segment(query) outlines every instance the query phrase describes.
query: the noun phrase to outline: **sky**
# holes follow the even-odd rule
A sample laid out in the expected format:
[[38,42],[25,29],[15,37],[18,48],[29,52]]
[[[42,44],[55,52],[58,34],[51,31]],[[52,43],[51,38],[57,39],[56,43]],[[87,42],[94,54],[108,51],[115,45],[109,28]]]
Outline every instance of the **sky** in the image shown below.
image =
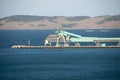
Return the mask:
[[45,16],[88,16],[92,17],[106,15],[119,15],[120,13],[120,0],[0,0],[0,18],[1,18],[14,15],[28,15]]

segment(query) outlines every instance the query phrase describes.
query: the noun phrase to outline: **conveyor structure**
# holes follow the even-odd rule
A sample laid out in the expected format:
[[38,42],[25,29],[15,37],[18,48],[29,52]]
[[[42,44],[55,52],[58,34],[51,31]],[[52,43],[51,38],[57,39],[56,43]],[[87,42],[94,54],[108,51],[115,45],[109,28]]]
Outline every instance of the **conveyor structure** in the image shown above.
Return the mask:
[[[56,33],[54,34],[52,34],[48,35],[46,39],[45,40],[45,46],[51,46],[52,42],[55,42],[57,44],[54,46],[59,46],[57,47],[62,46],[69,46],[70,44],[68,43],[72,42],[75,43],[75,46],[81,46],[81,44],[79,43],[86,42],[94,42],[95,44],[95,46],[104,46],[105,47],[106,45],[107,47],[106,42],[115,42],[118,44],[114,46],[120,46],[120,38],[108,38],[94,37],[86,37],[72,33],[62,30],[58,30],[54,32]],[[62,41],[63,44],[61,44]]]

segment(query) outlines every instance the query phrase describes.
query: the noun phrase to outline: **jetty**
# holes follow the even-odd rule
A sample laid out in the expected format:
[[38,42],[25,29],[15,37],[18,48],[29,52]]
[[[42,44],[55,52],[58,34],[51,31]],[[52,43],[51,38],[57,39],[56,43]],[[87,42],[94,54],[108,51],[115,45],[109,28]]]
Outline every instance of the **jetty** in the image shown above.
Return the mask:
[[34,46],[20,45],[14,45],[10,48],[12,48],[25,49],[26,48],[27,49],[32,48],[36,49],[39,48],[43,49],[46,48],[50,49],[48,48],[53,49],[51,48],[56,49],[70,48],[120,48],[120,46],[104,46],[106,47],[102,46],[60,46],[62,47],[58,46]]
[[[111,38],[96,37],[85,37],[81,35],[76,34],[69,32],[61,30],[57,30],[56,32],[55,30],[55,34],[49,34],[45,40],[44,46],[36,46],[30,45],[30,40],[28,41],[28,45],[14,45],[10,47],[13,48],[50,48],[50,49],[54,48],[58,49],[56,48],[62,48],[60,49],[65,48],[120,48],[120,39],[119,37],[115,38],[109,37]],[[81,43],[93,43],[96,45],[88,45],[84,46],[86,45],[81,45]],[[112,43],[111,42],[116,44],[114,45],[107,45],[107,43]],[[74,43],[74,45],[70,45],[70,43]],[[52,45],[52,43],[55,43],[55,45]]]

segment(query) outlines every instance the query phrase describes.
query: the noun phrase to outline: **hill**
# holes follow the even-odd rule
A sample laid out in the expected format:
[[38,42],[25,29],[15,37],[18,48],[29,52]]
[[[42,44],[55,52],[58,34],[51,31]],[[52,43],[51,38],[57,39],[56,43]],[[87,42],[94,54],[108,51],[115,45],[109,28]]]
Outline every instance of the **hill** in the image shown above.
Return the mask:
[[63,16],[38,16],[22,15],[13,15],[15,16],[11,16],[3,18],[0,19],[0,30],[30,30],[47,29],[58,29],[62,27],[62,29],[120,29],[120,15],[108,16],[99,16],[95,17],[83,16],[75,16],[71,17]]

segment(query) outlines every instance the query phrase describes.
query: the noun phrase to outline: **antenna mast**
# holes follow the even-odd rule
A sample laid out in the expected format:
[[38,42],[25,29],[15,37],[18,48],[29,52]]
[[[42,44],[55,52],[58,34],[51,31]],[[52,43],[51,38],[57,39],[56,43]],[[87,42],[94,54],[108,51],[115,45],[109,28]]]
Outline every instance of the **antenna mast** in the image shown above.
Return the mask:
[[30,47],[30,39],[28,39],[28,44]]

